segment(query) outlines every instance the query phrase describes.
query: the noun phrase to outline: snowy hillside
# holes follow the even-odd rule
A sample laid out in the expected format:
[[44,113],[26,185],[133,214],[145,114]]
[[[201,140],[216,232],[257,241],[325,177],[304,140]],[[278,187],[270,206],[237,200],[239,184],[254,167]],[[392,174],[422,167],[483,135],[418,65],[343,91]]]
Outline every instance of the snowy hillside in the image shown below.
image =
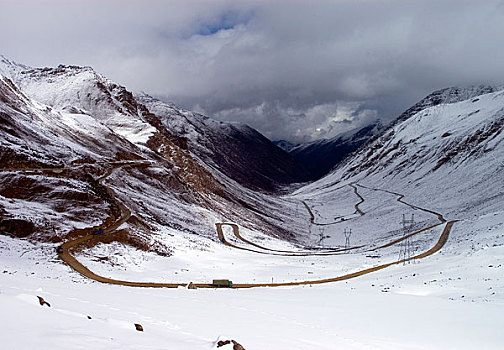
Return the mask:
[[[158,227],[175,227],[217,239],[213,234],[215,216],[247,218],[248,225],[264,225],[274,227],[279,224],[262,213],[277,205],[263,196],[248,192],[239,185],[219,174],[219,180],[200,162],[188,153],[186,139],[171,134],[162,124],[159,118],[135,100],[130,92],[96,73],[90,68],[61,66],[57,68],[31,69],[2,59],[2,69],[26,89],[27,93],[6,77],[2,77],[0,83],[1,103],[1,151],[0,158],[3,170],[1,226],[13,234],[27,236],[34,234],[42,240],[59,241],[67,237],[88,232],[102,222],[128,213],[120,207],[125,204],[131,214],[122,231],[132,235],[135,239],[115,238],[148,249],[170,251],[169,247],[153,238],[152,233]],[[102,175],[113,188],[114,194],[97,181]],[[102,211],[94,212],[89,205],[101,207]],[[28,228],[28,232],[16,233],[21,228]]]
[[495,86],[481,85],[476,86],[462,87],[452,87],[439,90],[433,92],[401,114],[393,123],[396,124],[407,119],[413,115],[427,108],[442,104],[450,104],[464,101],[476,98],[481,95],[504,90],[504,85]]
[[[403,213],[408,219],[412,213],[416,221],[421,221],[418,208],[429,208],[433,212],[443,213],[446,220],[457,220],[439,262],[452,259],[458,262],[450,267],[462,279],[467,279],[469,285],[462,289],[466,295],[470,293],[486,300],[492,299],[501,305],[500,293],[495,291],[495,286],[489,286],[484,298],[476,291],[481,285],[481,275],[466,275],[467,271],[477,266],[499,269],[499,274],[485,281],[502,285],[502,268],[504,261],[504,150],[504,89],[457,102],[441,104],[424,109],[394,124],[377,139],[363,148],[328,176],[297,191],[296,196],[307,199],[320,206],[321,218],[326,217],[341,204],[334,191],[348,183],[357,183],[364,196],[379,189],[382,195],[374,210],[387,210],[386,197],[395,193],[404,194],[404,200],[417,208],[409,214],[406,206],[388,214],[390,223],[400,223]],[[489,261],[488,265],[477,263],[478,259]],[[472,97],[472,89],[462,94]],[[371,221],[365,214],[361,219]],[[373,224],[374,231],[380,228]],[[331,243],[331,236],[326,240]]]
[[0,68],[4,75],[11,78],[22,91],[35,100],[52,107],[59,111],[87,114],[91,115],[120,135],[125,137],[132,143],[145,144],[154,133],[156,129],[146,121],[132,102],[132,98],[125,88],[121,87],[95,72],[91,67],[65,66],[61,65],[56,68],[28,69],[20,70],[18,65],[4,59]]
[[290,183],[307,181],[309,177],[300,165],[290,156],[276,147],[261,134],[245,125],[233,124],[216,121],[202,115],[180,109],[164,103],[145,94],[134,96],[123,87],[102,76],[89,67],[67,66],[61,65],[56,68],[32,68],[12,62],[2,56],[0,60],[0,72],[11,79],[22,91],[33,99],[62,112],[88,114],[137,146],[145,146],[156,132],[168,131],[167,137],[178,146],[187,149],[189,144],[190,151],[207,165],[217,170],[217,175],[221,172],[243,185],[255,189],[272,192]]
[[[379,188],[406,194],[405,198],[420,206],[429,206],[432,210],[445,213],[447,218],[461,220],[456,226],[465,227],[467,220],[476,222],[478,226],[489,216],[502,215],[504,199],[504,143],[503,139],[504,117],[504,89],[459,102],[443,104],[426,108],[395,124],[386,130],[383,135],[362,149],[326,177],[299,190],[297,194],[308,194],[315,197],[323,193],[330,193],[336,187],[355,182],[373,188]],[[479,245],[477,233],[464,230],[464,234],[459,235],[457,239]],[[496,235],[494,244],[502,244],[502,237]]]
[[[2,184],[1,188],[2,224],[14,235],[29,236],[32,232],[41,240],[58,242],[63,236],[77,233],[76,229],[97,225],[107,218],[107,214],[112,217],[117,215],[118,204],[94,178],[113,169],[124,175],[131,173],[130,180],[149,174],[152,170],[144,170],[136,173],[120,167],[126,161],[145,163],[148,159],[155,160],[158,165],[158,170],[151,174],[152,180],[150,186],[154,185],[156,176],[162,182],[170,194],[168,201],[176,201],[182,188],[186,187],[184,193],[198,184],[185,181],[187,175],[177,175],[178,171],[166,161],[153,153],[138,148],[91,116],[82,113],[56,112],[53,108],[39,103],[26,96],[7,78],[2,77],[0,81],[1,105],[1,146]],[[192,190],[181,203],[186,205],[196,202],[197,191]],[[132,235],[134,233],[136,224],[131,222]],[[19,232],[20,227],[26,228]],[[129,197],[134,198],[130,192]]]
[[310,172],[312,180],[318,179],[325,175],[334,167],[352,152],[356,150],[370,139],[381,132],[383,128],[380,120],[363,128],[348,131],[329,139],[319,140],[304,144],[301,144],[290,148],[289,153]]
[[503,140],[504,116],[504,89],[456,103],[442,104],[424,109],[390,128],[379,138],[356,154],[333,173],[314,186],[344,179],[361,179],[388,187],[392,185],[421,192],[425,201],[446,208],[455,213],[470,211],[481,207],[498,209],[501,205],[504,188],[501,185],[504,154]]
[[[67,66],[33,69],[0,58],[0,261],[0,295],[2,344],[9,349],[66,349],[71,348],[118,349],[217,349],[218,341],[236,340],[246,349],[501,349],[503,341],[504,312],[504,146],[504,89],[451,89],[420,102],[324,178],[283,195],[267,194],[239,185],[247,175],[250,188],[256,182],[278,184],[283,172],[296,168],[283,153],[269,154],[271,143],[262,142],[261,136],[247,127],[217,122],[143,95],[135,97],[128,90],[87,68]],[[247,161],[253,162],[256,172],[246,170]],[[260,169],[274,166],[279,161],[278,167],[269,173]],[[232,343],[218,349],[233,349]]]
[[199,114],[180,109],[144,94],[140,94],[135,96],[139,102],[147,106],[150,111],[160,117],[165,127],[173,134],[187,139],[190,151],[208,165],[241,184],[252,189],[273,192],[288,184],[307,181],[311,176],[288,154],[277,147],[269,140],[255,130],[244,124],[220,122]]

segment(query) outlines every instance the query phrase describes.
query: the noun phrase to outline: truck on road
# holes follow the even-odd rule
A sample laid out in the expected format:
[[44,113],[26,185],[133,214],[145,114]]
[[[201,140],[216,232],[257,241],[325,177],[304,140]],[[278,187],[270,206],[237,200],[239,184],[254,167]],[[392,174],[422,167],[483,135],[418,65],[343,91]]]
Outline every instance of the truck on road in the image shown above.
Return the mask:
[[214,279],[212,283],[213,286],[219,288],[229,288],[233,286],[232,281],[225,279]]

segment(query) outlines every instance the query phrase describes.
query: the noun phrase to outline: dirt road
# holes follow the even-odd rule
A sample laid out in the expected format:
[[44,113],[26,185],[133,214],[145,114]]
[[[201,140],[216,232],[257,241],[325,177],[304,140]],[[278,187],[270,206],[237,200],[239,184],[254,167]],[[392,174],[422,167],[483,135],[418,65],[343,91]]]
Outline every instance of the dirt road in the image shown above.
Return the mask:
[[[265,247],[250,241],[242,237],[239,231],[239,225],[232,223],[216,223],[217,233],[220,241],[224,244],[233,248],[252,252],[260,254],[283,256],[318,256],[339,255],[346,251],[353,250],[363,247],[364,246],[360,246],[348,248],[325,250],[325,248],[322,252],[304,251],[290,251],[276,250]],[[222,228],[224,226],[230,226],[232,229],[235,236],[243,242],[264,250],[266,251],[260,251],[236,245],[226,240]]]
[[400,260],[358,271],[348,274],[332,278],[307,281],[297,282],[274,283],[256,284],[233,284],[232,288],[242,288],[265,287],[271,287],[292,286],[301,285],[318,284],[341,281],[351,279],[384,269],[388,267],[416,259],[421,259],[429,256],[440,250],[446,242],[453,225],[457,221],[450,221],[446,223],[445,227],[436,244],[428,250],[422,253],[409,258]]
[[[431,213],[437,216],[441,223],[426,227],[409,235],[409,237],[447,222],[436,244],[427,251],[409,258],[381,265],[332,278],[313,280],[280,283],[238,284],[233,284],[232,288],[276,287],[326,283],[346,280],[367,274],[414,259],[421,259],[433,254],[443,247],[447,240],[452,227],[455,221],[446,222],[442,215],[433,211],[414,206],[403,201],[403,195],[387,191],[398,196],[398,201],[413,208]],[[135,287],[171,288],[186,287],[189,283],[166,283],[122,281],[101,276],[91,271],[76,259],[71,253],[74,248],[91,240],[100,240],[100,235],[89,234],[66,242],[61,246],[62,250],[58,253],[59,257],[73,269],[85,277],[103,283]],[[231,223],[216,223],[218,239],[225,245],[238,249],[261,254],[288,256],[319,256],[340,254],[348,249],[344,249],[321,252],[310,252],[280,251],[261,246],[242,237],[237,224]],[[111,233],[130,218],[131,212],[128,208],[118,201],[113,190],[103,183],[117,168],[128,166],[145,166],[145,162],[116,164],[97,180],[103,185],[118,204],[121,212],[120,216],[111,224],[103,228],[103,233]],[[222,228],[225,225],[231,226],[234,234],[240,241],[265,251],[259,251],[235,245],[226,240]],[[356,213],[364,214],[358,206],[364,202],[364,198],[359,194],[355,185],[351,184],[361,201],[355,205]],[[375,250],[393,245],[407,238],[403,237],[371,250]],[[213,284],[203,283],[195,283],[196,288],[214,288]],[[311,215],[312,224],[315,218],[309,207],[304,203]],[[356,249],[362,247],[352,247],[351,249]]]
[[[313,280],[278,283],[261,283],[239,284],[234,284],[229,288],[244,288],[267,287],[297,286],[302,285],[318,284],[334,282],[346,280],[361,276],[384,269],[388,267],[416,259],[422,259],[431,255],[440,250],[446,242],[453,225],[457,221],[450,221],[445,224],[444,229],[437,242],[432,248],[420,254],[404,259],[376,266],[340,276],[332,278]],[[186,287],[189,283],[166,283],[144,282],[138,282],[124,281],[107,278],[96,274],[89,270],[70,254],[67,252],[60,254],[61,258],[75,270],[84,276],[99,282],[126,286],[137,287],[169,288]],[[205,283],[194,283],[195,287],[200,288],[214,288],[213,284]],[[73,241],[76,245],[84,242],[88,236]]]
[[[120,209],[121,213],[120,217],[114,222],[107,227],[103,228],[103,232],[98,235],[91,234],[68,241],[61,245],[62,252],[58,252],[59,257],[73,269],[82,275],[93,280],[104,283],[138,287],[152,287],[175,288],[185,286],[185,283],[164,283],[142,282],[134,282],[111,279],[98,275],[91,271],[76,259],[71,253],[72,249],[91,240],[100,240],[100,235],[114,231],[131,217],[131,212],[128,208],[118,201],[116,200]],[[119,168],[127,166],[145,166],[145,162],[129,163],[125,163],[116,164],[105,173],[105,174],[98,178],[98,182],[105,186],[110,195],[115,199],[115,194],[111,188],[103,184],[104,180],[113,173],[113,171]]]
[[[340,219],[340,220],[328,223],[319,223],[315,222],[315,217],[313,212],[309,205],[305,202],[307,201],[302,201],[303,204],[307,210],[309,214],[310,218],[310,223],[319,226],[326,226],[331,225],[338,224],[347,220],[349,219],[344,220]],[[359,203],[358,201],[354,206],[355,210],[355,214],[359,214],[360,216],[364,215],[364,213],[360,208],[359,206],[365,201],[358,191],[357,187],[353,184],[349,184],[348,186],[352,187],[354,191],[354,192],[359,199]]]

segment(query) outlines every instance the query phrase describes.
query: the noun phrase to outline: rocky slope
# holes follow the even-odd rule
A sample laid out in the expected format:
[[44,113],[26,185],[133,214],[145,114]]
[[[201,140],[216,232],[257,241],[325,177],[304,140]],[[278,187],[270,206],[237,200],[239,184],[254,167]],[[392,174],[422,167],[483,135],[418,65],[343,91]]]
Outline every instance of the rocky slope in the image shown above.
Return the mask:
[[0,72],[5,75],[0,79],[0,178],[0,231],[15,236],[27,236],[44,241],[60,241],[68,236],[80,235],[124,217],[126,207],[132,215],[109,240],[120,240],[144,249],[151,249],[164,254],[171,251],[156,238],[157,227],[168,227],[216,239],[214,224],[218,216],[223,221],[241,218],[245,225],[264,227],[278,235],[287,234],[283,228],[278,226],[285,214],[271,215],[278,203],[246,189],[192,155],[186,138],[172,134],[164,125],[161,119],[136,100],[130,92],[87,67],[64,66],[36,69],[19,65],[2,58]]
[[243,124],[222,122],[214,120],[200,114],[182,110],[145,94],[138,94],[135,98],[160,118],[164,126],[173,134],[187,139],[189,151],[211,167],[218,170],[239,183],[251,189],[270,192],[274,192],[286,184],[308,181],[311,177],[307,171],[291,156],[277,147],[268,139],[255,130]]

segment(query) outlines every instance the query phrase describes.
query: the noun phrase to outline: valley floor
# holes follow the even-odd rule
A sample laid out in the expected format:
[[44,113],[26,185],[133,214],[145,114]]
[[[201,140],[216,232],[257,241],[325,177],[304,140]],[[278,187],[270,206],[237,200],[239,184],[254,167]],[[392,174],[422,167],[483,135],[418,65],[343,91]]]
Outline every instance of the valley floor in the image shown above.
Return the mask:
[[[5,346],[11,349],[71,349],[88,348],[91,343],[95,349],[213,349],[218,339],[235,339],[248,349],[499,349],[504,341],[503,329],[504,211],[496,211],[469,218],[458,218],[446,245],[438,252],[421,260],[415,260],[353,279],[328,284],[273,288],[235,289],[138,288],[103,284],[87,279],[73,271],[58,258],[53,244],[38,245],[4,236],[0,237],[0,261],[3,268],[0,278],[0,306],[4,312],[0,322]],[[397,195],[359,186],[363,202],[350,187],[346,185],[311,198],[300,195],[291,197],[292,209],[309,224],[313,239],[306,244],[319,248],[344,248],[344,229],[352,229],[350,245],[366,247],[331,256],[282,256],[239,250],[211,240],[166,230],[164,240],[176,250],[172,257],[161,257],[118,245],[99,245],[78,255],[78,260],[100,275],[134,281],[184,282],[210,282],[214,278],[230,278],[236,283],[265,283],[312,280],[331,277],[397,260],[404,241],[369,253],[369,248],[385,245],[402,236],[401,226],[402,214],[409,218],[411,213],[422,228],[438,221],[435,215],[398,202]],[[242,236],[258,245],[278,250],[307,250],[241,227]],[[411,237],[411,253],[419,253],[432,247],[438,239],[443,226],[438,226]],[[236,245],[261,250],[234,237],[229,227],[223,231],[226,240]],[[40,306],[37,296],[43,297],[52,307]],[[302,199],[312,211],[314,221],[301,203]],[[354,205],[358,202],[364,215],[357,215]],[[135,331],[135,323],[142,324],[144,332]]]

